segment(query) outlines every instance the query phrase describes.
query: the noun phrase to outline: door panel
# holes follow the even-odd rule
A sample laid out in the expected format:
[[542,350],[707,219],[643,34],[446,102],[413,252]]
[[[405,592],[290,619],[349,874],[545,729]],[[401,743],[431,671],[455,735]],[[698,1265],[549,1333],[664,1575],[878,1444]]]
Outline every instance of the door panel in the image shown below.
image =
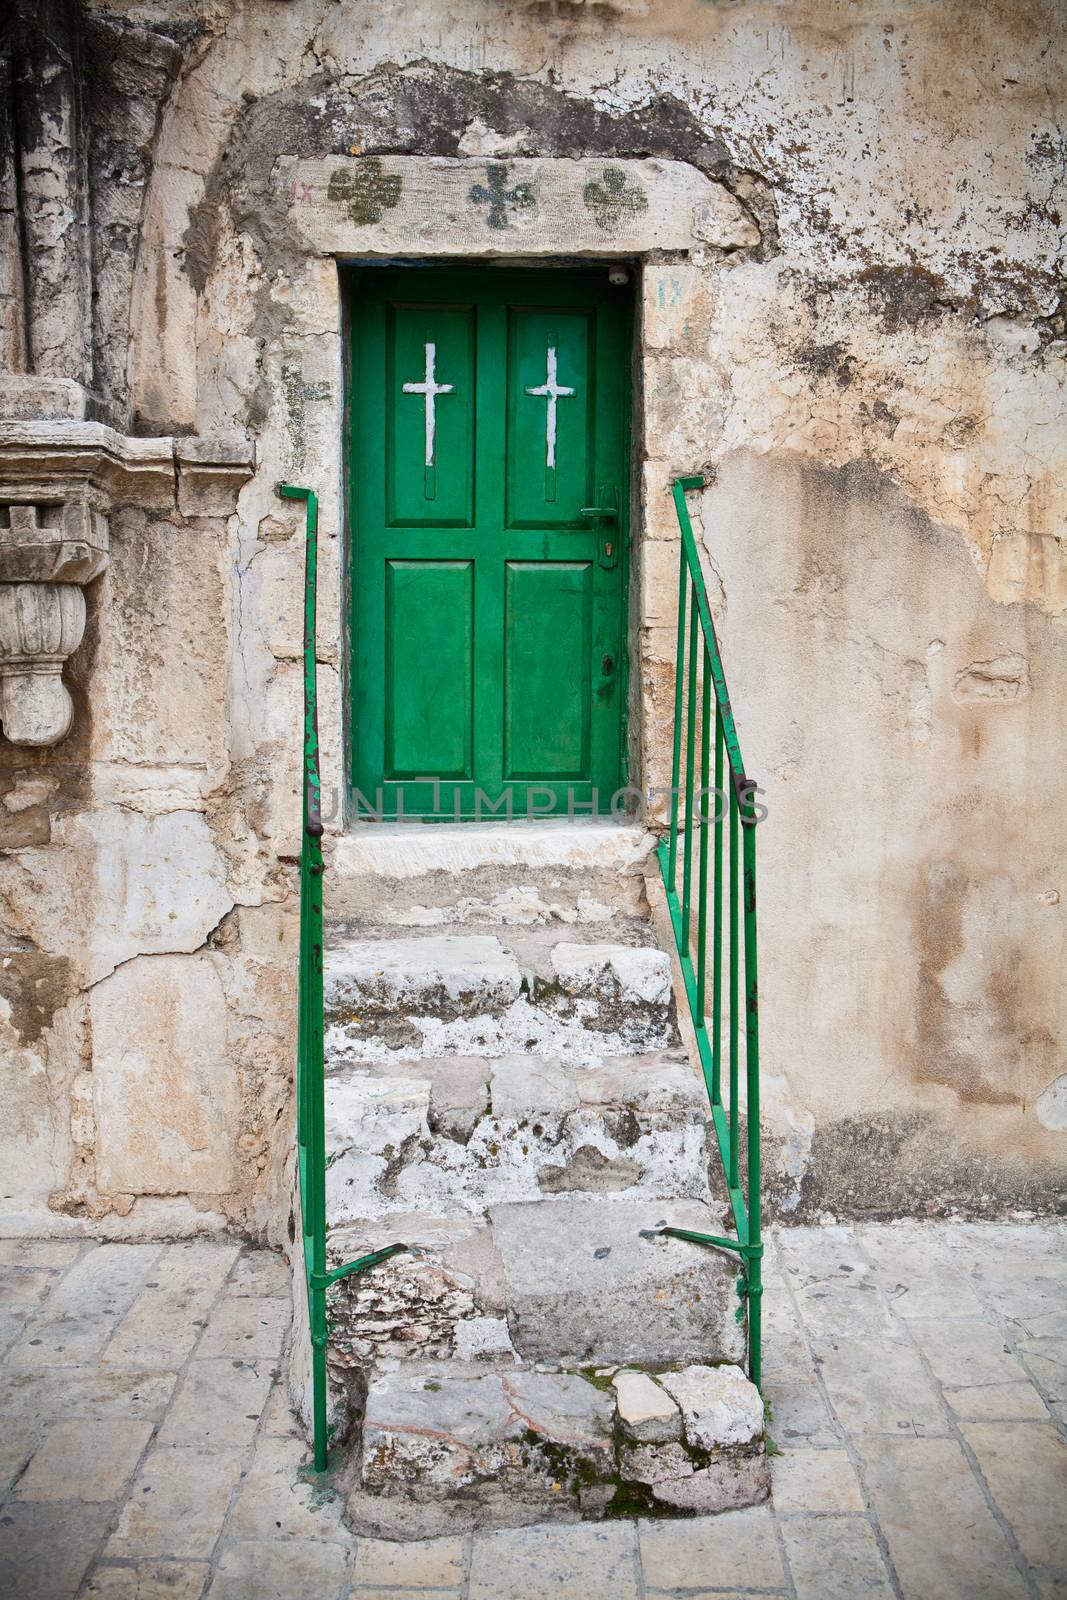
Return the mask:
[[435,562],[389,561],[386,566],[385,600],[386,702],[385,778],[395,780],[432,775],[454,779],[471,779],[473,772],[474,565],[471,561]]
[[[386,325],[387,375],[383,400],[388,419],[388,520],[391,526],[471,525],[474,517],[474,317],[472,308],[433,308],[390,305]],[[439,471],[440,461],[447,462],[447,471]]]
[[593,570],[592,563],[507,563],[505,603],[505,779],[541,782],[590,779],[590,676]]
[[[352,276],[352,394],[348,417],[348,471],[352,536],[351,778],[357,810],[367,803],[391,815],[523,814],[536,787],[538,810],[588,808],[596,791],[603,809],[624,781],[626,533],[630,309],[626,293],[608,285],[606,269],[581,271],[445,268],[362,268]],[[616,498],[617,521],[598,522],[581,511]]]
[[506,488],[506,520],[509,527],[585,527],[577,511],[591,502],[594,386],[591,380],[595,363],[595,319],[588,312],[513,308],[509,315],[507,408],[509,413]]

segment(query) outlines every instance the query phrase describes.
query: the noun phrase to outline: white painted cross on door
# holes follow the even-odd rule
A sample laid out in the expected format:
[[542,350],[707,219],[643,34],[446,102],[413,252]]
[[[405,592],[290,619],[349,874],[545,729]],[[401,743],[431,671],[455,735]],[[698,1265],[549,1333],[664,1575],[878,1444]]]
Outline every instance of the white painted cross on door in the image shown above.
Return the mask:
[[576,389],[558,384],[557,361],[557,349],[553,346],[547,346],[547,372],[545,384],[537,386],[527,386],[526,393],[531,396],[547,398],[546,417],[546,467],[553,470],[556,465],[557,410],[557,398],[574,396]]
[[425,429],[425,464],[428,468],[435,465],[436,395],[455,392],[452,384],[437,384],[435,376],[436,344],[428,341],[425,346],[425,374],[422,382],[405,382],[402,387],[404,392],[424,395]]

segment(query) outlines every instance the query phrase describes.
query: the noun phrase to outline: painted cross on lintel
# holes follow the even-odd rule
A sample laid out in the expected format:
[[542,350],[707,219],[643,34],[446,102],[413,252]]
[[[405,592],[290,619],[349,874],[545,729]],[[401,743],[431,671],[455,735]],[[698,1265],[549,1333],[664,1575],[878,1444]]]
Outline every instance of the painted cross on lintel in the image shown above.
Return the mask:
[[525,182],[520,182],[509,189],[507,183],[507,164],[502,162],[490,162],[485,166],[488,185],[476,184],[472,186],[469,197],[475,204],[487,204],[486,220],[489,227],[496,231],[508,227],[508,205],[520,209],[527,209],[534,205],[534,194],[532,186]]

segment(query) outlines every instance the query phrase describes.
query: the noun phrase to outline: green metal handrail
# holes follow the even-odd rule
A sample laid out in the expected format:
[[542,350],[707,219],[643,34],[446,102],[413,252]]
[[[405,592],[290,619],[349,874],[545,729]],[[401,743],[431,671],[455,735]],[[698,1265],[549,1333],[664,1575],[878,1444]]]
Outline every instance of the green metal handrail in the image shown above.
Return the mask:
[[300,866],[300,929],[298,978],[297,1143],[302,1244],[307,1291],[312,1363],[312,1403],[315,1470],[324,1472],[328,1463],[327,1351],[329,1336],[326,1297],[330,1285],[374,1266],[408,1247],[398,1242],[327,1271],[326,1263],[324,1040],[323,884],[324,872],[320,756],[317,713],[317,661],[316,638],[318,506],[316,493],[306,487],[278,484],[280,497],[306,503],[306,543],[304,588],[302,814],[303,818]]
[[[673,1237],[738,1252],[744,1268],[739,1292],[747,1302],[749,1375],[761,1387],[762,1270],[758,1010],[756,935],[756,783],[745,773],[718,644],[684,494],[705,484],[702,475],[675,479],[673,493],[681,535],[670,831],[657,850],[737,1237],[726,1238],[670,1227],[663,1231]],[[747,1197],[739,1168],[741,1016],[745,1040]],[[709,843],[711,847],[711,1005],[708,1009]],[[726,1036],[727,1104],[723,1098],[723,1032]],[[714,788],[709,787],[712,725],[714,729]],[[680,833],[682,861],[681,896],[677,884]],[[694,897],[696,913],[696,950],[691,943]],[[728,956],[725,991],[723,964],[724,932]],[[744,1005],[739,1001],[743,949]],[[723,782],[728,767],[728,806]]]

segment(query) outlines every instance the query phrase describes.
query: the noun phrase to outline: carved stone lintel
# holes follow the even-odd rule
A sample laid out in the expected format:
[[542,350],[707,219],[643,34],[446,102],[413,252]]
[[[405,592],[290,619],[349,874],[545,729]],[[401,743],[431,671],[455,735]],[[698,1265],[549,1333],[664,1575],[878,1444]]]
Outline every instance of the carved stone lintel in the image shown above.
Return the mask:
[[124,437],[102,423],[70,420],[23,420],[0,421],[0,719],[5,737],[13,743],[38,747],[55,744],[69,732],[74,708],[61,676],[64,662],[80,644],[85,624],[84,588],[107,568],[109,549],[109,517],[113,504],[124,503],[187,515],[226,516],[234,511],[238,492],[252,471],[252,450],[244,442]]

